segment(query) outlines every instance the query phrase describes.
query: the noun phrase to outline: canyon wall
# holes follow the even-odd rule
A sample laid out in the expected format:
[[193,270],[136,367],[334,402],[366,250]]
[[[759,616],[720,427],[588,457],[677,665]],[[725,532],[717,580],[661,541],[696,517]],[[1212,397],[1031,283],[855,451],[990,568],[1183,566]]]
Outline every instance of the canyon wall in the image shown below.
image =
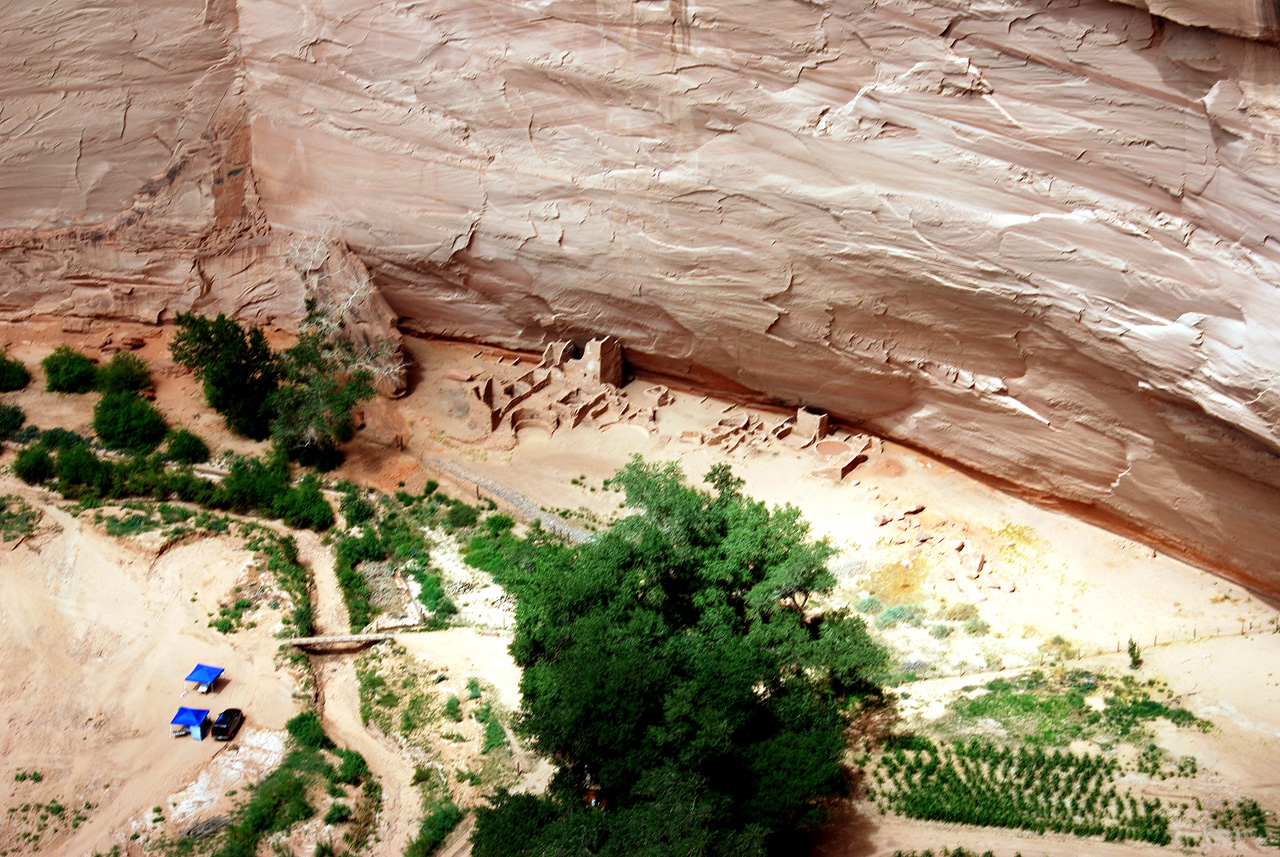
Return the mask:
[[[0,170],[24,177],[0,195],[0,311],[17,313],[72,300],[62,311],[124,313],[114,296],[121,282],[169,296],[172,305],[243,307],[245,315],[283,318],[299,302],[296,268],[281,249],[294,234],[351,247],[407,330],[535,348],[550,340],[613,334],[638,368],[823,409],[1180,549],[1260,589],[1280,592],[1280,56],[1274,3],[1234,0],[239,0],[236,6],[172,6],[181,35],[156,36],[149,5],[115,9],[136,30],[131,40],[81,33],[99,54],[125,54],[118,81],[107,64],[94,70],[125,103],[152,105],[136,124],[107,97],[62,115],[56,93],[79,92],[72,69],[89,78],[86,53],[10,59],[49,43],[2,35],[9,70],[32,80],[6,92],[0,114]],[[137,195],[159,180],[164,210]],[[163,234],[173,249],[134,263]],[[190,174],[168,175],[187,151]]]

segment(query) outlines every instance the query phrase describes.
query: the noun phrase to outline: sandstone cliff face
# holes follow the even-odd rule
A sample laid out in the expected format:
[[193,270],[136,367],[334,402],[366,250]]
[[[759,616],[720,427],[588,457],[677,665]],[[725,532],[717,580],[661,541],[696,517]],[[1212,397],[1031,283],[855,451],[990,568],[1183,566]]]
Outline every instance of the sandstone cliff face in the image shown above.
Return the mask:
[[[6,93],[0,163],[30,186],[0,198],[0,222],[14,228],[0,245],[0,304],[12,311],[67,299],[79,276],[109,295],[115,281],[155,284],[174,301],[214,302],[280,317],[297,304],[302,279],[281,248],[288,232],[319,236],[353,248],[406,328],[532,348],[554,339],[614,334],[636,366],[827,409],[1049,498],[1077,504],[1203,556],[1252,584],[1280,588],[1280,395],[1275,388],[1280,320],[1280,63],[1273,6],[1197,0],[869,0],[693,2],[290,0],[240,0],[234,10],[188,6],[182,17],[192,49],[160,57],[102,36],[93,49],[167,70],[125,74],[112,88],[163,115],[190,117],[170,146],[119,146],[109,140],[122,112],[88,118],[91,160],[103,177],[85,193],[68,154],[79,146],[74,122],[17,124]],[[106,260],[59,222],[70,215],[105,222],[138,204],[122,175],[161,176],[178,160],[182,143],[210,153],[192,194],[167,190],[192,250],[140,257],[148,235],[110,234]],[[72,68],[88,69],[79,57],[52,58],[21,94],[38,117]],[[197,67],[238,70],[201,113]],[[226,223],[216,211],[239,152],[249,161]],[[35,36],[4,45],[6,58],[40,44]]]

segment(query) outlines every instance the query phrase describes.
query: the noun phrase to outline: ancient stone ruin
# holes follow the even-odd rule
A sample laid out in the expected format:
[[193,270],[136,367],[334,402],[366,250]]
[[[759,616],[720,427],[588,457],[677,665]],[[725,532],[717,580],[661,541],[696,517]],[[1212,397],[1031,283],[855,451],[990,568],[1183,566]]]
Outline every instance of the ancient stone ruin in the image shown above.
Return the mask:
[[584,424],[604,428],[623,422],[652,432],[656,430],[655,412],[667,402],[669,395],[665,387],[658,385],[644,389],[637,402],[621,390],[624,364],[621,345],[616,339],[607,337],[586,342],[581,358],[576,356],[573,343],[565,341],[552,342],[545,348],[541,362],[530,370],[512,375],[515,364],[502,364],[472,380],[468,391],[472,426],[488,433],[490,441],[503,445],[514,443],[520,432],[536,428],[551,436],[561,427],[575,428]]

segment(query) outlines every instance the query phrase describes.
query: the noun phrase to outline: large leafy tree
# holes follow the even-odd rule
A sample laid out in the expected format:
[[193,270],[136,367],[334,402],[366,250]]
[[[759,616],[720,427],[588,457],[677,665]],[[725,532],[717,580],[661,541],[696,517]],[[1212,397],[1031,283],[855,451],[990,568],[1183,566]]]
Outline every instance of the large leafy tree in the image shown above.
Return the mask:
[[[748,855],[777,852],[791,834],[822,819],[817,800],[840,789],[849,695],[872,690],[871,677],[884,666],[884,653],[871,641],[861,620],[836,609],[808,610],[810,596],[828,590],[834,582],[825,565],[833,549],[808,537],[808,526],[792,506],[773,511],[741,494],[741,482],[723,465],[707,474],[712,493],[686,486],[677,465],[648,465],[636,458],[611,480],[637,511],[590,541],[574,548],[544,542],[533,552],[526,544],[511,550],[500,577],[517,595],[517,627],[511,650],[523,668],[521,730],[560,767],[547,797],[500,794],[478,814],[474,843],[476,857],[532,855]],[[583,801],[587,794],[603,799],[603,809]]]
[[223,416],[229,429],[260,441],[269,437],[293,460],[328,468],[342,460],[338,447],[354,434],[353,409],[358,402],[375,395],[369,371],[359,367],[351,343],[321,334],[320,315],[309,311],[296,344],[283,352],[273,352],[260,328],[243,326],[221,314],[212,320],[187,313],[176,317],[179,329],[170,346],[175,362],[193,370],[202,382],[207,402]]
[[368,371],[354,368],[354,358],[348,342],[325,338],[313,329],[304,329],[295,345],[280,355],[281,381],[279,388],[270,399],[272,414],[269,425],[271,438],[291,457],[309,465],[330,466],[340,460],[339,445],[351,439],[355,429],[353,411],[358,402],[373,396],[375,392]]
[[270,347],[262,330],[257,327],[246,328],[221,313],[213,320],[187,313],[176,316],[178,330],[171,342],[170,349],[175,362],[193,371],[202,384],[207,403],[224,418],[229,429],[237,433],[258,440],[267,438],[272,411],[268,401],[278,388],[280,372],[277,356]]

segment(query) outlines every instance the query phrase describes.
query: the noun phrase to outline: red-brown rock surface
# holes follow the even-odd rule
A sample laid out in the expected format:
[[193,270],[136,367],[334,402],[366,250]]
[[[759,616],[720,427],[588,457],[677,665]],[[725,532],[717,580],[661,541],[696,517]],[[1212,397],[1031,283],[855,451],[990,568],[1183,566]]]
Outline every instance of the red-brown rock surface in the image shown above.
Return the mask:
[[532,348],[562,337],[617,336],[634,365],[827,409],[1044,496],[1080,504],[1231,570],[1241,579],[1280,591],[1280,371],[1280,63],[1274,9],[1246,1],[870,0],[695,2],[264,0],[94,5],[25,0],[0,32],[0,309],[162,319],[189,306],[284,321],[296,314],[309,275],[296,264],[296,232],[354,250],[406,328]]

